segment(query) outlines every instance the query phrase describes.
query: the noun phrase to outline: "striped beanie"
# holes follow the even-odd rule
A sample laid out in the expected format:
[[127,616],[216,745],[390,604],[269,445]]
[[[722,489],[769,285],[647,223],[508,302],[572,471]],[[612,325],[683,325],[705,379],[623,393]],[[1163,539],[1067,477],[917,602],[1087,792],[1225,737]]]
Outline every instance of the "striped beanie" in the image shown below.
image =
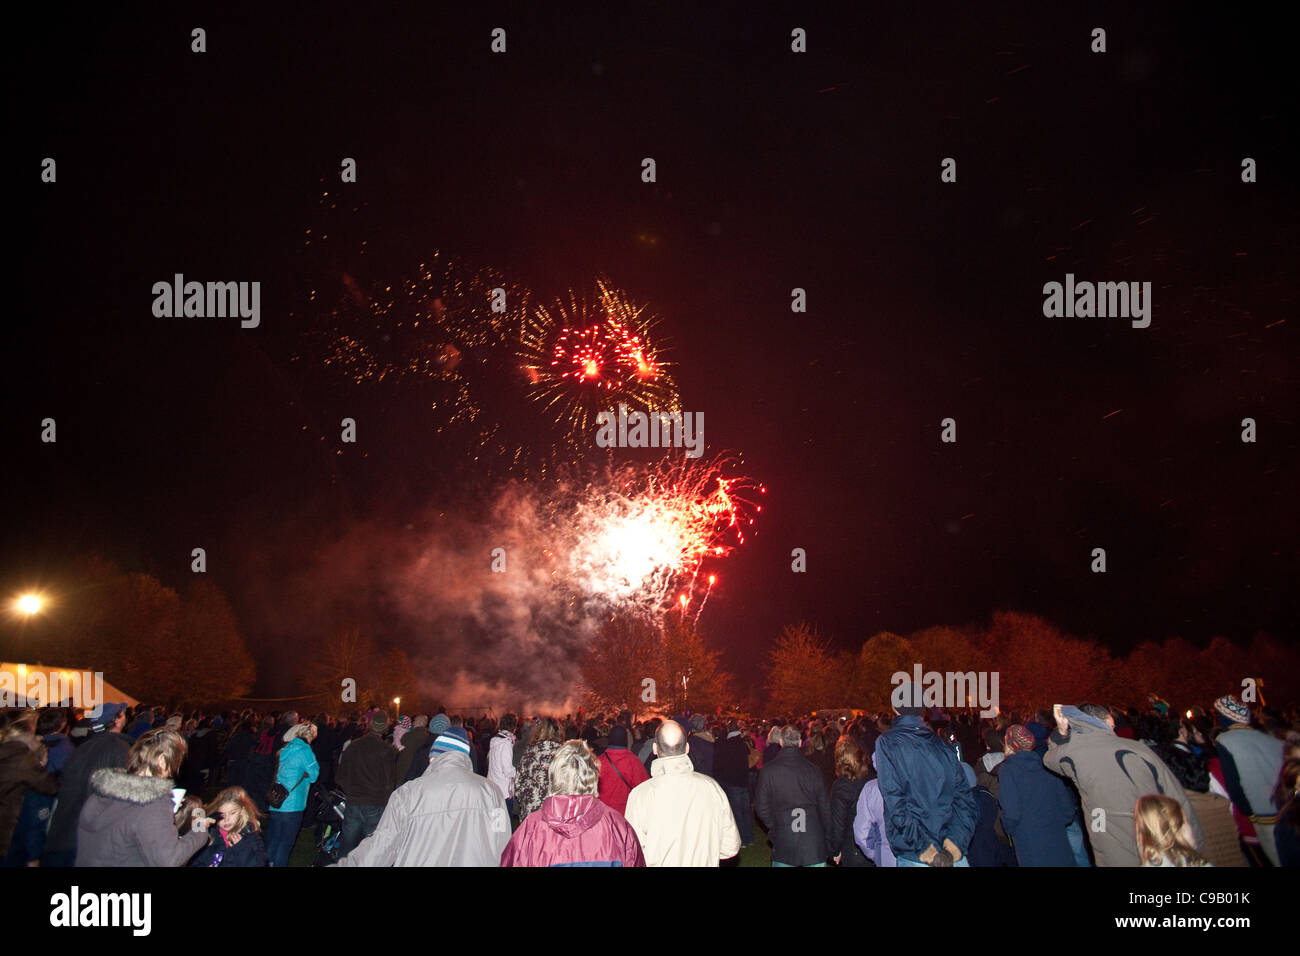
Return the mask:
[[429,727],[429,732],[435,736],[446,730],[450,726],[450,722],[446,714],[440,713],[435,716],[430,722]]
[[1013,752],[1024,751],[1034,751],[1035,741],[1033,734],[1023,725],[1017,724],[1007,729],[1005,736],[1005,743]]
[[468,756],[470,752],[470,746],[467,734],[462,727],[449,727],[436,737],[430,749],[430,758],[446,753],[460,753]]
[[1226,695],[1215,701],[1214,710],[1230,723],[1249,724],[1251,719],[1250,709],[1244,704],[1240,702],[1232,695]]

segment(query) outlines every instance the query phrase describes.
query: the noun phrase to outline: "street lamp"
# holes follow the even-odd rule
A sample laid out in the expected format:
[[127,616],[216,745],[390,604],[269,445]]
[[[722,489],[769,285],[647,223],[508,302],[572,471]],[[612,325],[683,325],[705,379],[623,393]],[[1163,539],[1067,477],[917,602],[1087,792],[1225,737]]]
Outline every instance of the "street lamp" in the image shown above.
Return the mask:
[[400,718],[400,697],[395,697],[393,701],[396,711],[396,718]]
[[39,612],[43,605],[43,600],[39,595],[31,593],[20,595],[15,603],[16,609],[21,613],[25,614],[29,617]]

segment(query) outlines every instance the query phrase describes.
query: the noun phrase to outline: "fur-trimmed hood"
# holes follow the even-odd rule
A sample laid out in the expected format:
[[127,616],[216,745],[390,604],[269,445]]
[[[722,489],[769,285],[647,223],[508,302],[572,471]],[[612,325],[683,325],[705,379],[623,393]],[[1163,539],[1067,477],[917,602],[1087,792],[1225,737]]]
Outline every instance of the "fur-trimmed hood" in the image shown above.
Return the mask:
[[141,805],[150,803],[162,797],[170,798],[174,782],[169,778],[144,777],[119,768],[103,768],[92,774],[90,784],[92,792],[106,798]]

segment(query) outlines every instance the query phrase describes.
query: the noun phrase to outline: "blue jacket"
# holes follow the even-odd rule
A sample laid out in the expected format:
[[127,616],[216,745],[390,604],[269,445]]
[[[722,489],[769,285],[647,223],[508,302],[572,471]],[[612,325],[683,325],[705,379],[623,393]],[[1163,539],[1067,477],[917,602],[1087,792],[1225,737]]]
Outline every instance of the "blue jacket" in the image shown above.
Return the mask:
[[[310,785],[316,780],[319,774],[319,765],[311,748],[300,736],[284,746],[279,752],[279,762],[276,780],[291,791],[281,807],[270,812],[296,812],[305,810]],[[302,779],[305,773],[307,779]]]
[[1074,866],[1075,862],[1066,831],[1075,814],[1074,801],[1067,784],[1043,765],[1042,757],[1036,751],[1019,751],[1008,756],[998,767],[998,800],[1001,807],[1004,828],[1012,840],[1020,866]]
[[880,789],[885,809],[885,834],[895,855],[915,862],[931,843],[940,850],[945,839],[950,839],[964,854],[968,851],[978,818],[978,808],[975,796],[955,752],[947,746],[916,715],[901,715],[894,718],[891,730],[878,739],[875,752]]

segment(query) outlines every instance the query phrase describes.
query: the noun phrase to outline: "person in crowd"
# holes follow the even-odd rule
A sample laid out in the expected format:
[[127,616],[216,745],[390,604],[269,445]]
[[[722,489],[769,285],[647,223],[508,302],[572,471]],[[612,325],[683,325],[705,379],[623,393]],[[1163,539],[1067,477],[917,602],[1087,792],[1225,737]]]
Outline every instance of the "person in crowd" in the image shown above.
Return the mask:
[[[603,866],[636,867],[646,865],[637,833],[620,813],[606,805],[597,796],[601,775],[594,753],[584,741],[571,741],[561,746],[548,768],[548,794],[539,811],[529,815],[511,837],[501,857],[501,866]],[[626,740],[626,728],[615,725],[610,734],[621,732]],[[640,768],[639,762],[629,753],[628,761]]]
[[339,846],[339,855],[346,855],[375,830],[396,784],[397,753],[383,735],[388,725],[388,716],[384,710],[376,710],[372,715],[367,733],[351,743],[341,757],[336,777],[337,784],[346,797],[346,806]]
[[69,756],[60,776],[58,797],[50,818],[41,866],[68,867],[75,865],[77,828],[80,814],[90,790],[90,778],[99,769],[126,767],[132,743],[122,732],[126,725],[127,707],[124,703],[104,703],[98,718],[89,718],[91,735]]
[[275,781],[287,790],[288,794],[279,807],[270,807],[266,838],[270,865],[274,867],[286,867],[301,827],[310,786],[319,777],[319,766],[310,745],[316,736],[316,726],[310,722],[300,723],[295,722],[284,732],[285,742],[279,753]]
[[1149,794],[1139,798],[1134,809],[1134,839],[1141,865],[1147,867],[1202,867],[1210,865],[1196,848],[1190,822],[1185,818],[1182,806],[1176,799],[1160,794]]
[[1300,757],[1289,757],[1283,764],[1273,798],[1279,809],[1278,819],[1274,832],[1275,841],[1278,852],[1280,867],[1300,867]]
[[1064,780],[1046,769],[1042,758],[1035,750],[1035,740],[1028,728],[1018,724],[1007,729],[1004,739],[1005,760],[996,767],[999,790],[997,799],[1004,829],[1011,839],[1018,865],[1024,867],[1058,866],[1071,868],[1076,863],[1067,836],[1067,828],[1074,818],[1074,801]]
[[1184,718],[1176,723],[1176,736],[1169,737],[1170,721],[1160,721],[1157,744],[1154,749],[1183,787],[1191,807],[1203,830],[1205,840],[1200,854],[1214,867],[1246,867],[1248,863],[1240,841],[1232,805],[1225,791],[1211,773],[1211,762],[1218,764],[1212,745],[1192,720]]
[[1252,728],[1250,709],[1233,695],[1227,695],[1216,700],[1214,708],[1220,730],[1214,740],[1224,786],[1233,805],[1252,825],[1260,852],[1273,867],[1280,863],[1273,832],[1279,810],[1272,798],[1283,763],[1283,742],[1276,737]]
[[275,721],[271,715],[264,715],[258,723],[256,740],[246,759],[242,784],[262,812],[267,809],[267,793],[276,779],[277,740],[274,735]]
[[838,847],[831,844],[829,837],[831,818],[828,791],[820,770],[800,752],[801,734],[795,725],[785,725],[781,731],[782,751],[760,772],[755,799],[755,808],[759,819],[767,829],[772,846],[772,866],[825,866],[827,857],[838,853]]
[[206,809],[207,818],[216,824],[208,826],[208,842],[188,864],[192,867],[269,867],[269,856],[260,832],[260,813],[248,794],[237,786],[222,790]]
[[180,733],[163,727],[143,733],[132,746],[125,768],[99,768],[90,778],[90,791],[80,812],[76,845],[76,867],[183,866],[207,841],[207,820],[200,809],[188,833],[179,834],[173,803],[173,780],[185,756],[186,744]]
[[666,721],[658,728],[653,748],[655,759],[651,765],[651,778],[633,789],[628,799],[626,818],[638,834],[647,866],[717,866],[720,860],[735,856],[740,851],[740,837],[731,807],[721,786],[709,776],[696,772],[690,758],[686,733],[678,722]]
[[530,814],[540,808],[548,792],[549,784],[549,766],[563,743],[563,731],[558,720],[553,717],[544,717],[538,724],[531,743],[523,755],[515,782],[516,810],[521,822]]
[[970,866],[965,857],[978,820],[977,800],[955,751],[943,743],[922,721],[922,707],[900,707],[889,732],[880,737],[876,746],[876,764],[885,811],[885,835],[900,866]]
[[513,759],[517,718],[512,712],[502,716],[497,733],[492,737],[488,746],[487,761],[488,768],[487,777],[501,792],[509,813],[513,817],[515,801],[515,779],[517,774],[514,766]]
[[707,718],[702,714],[696,714],[690,719],[691,731],[689,739],[689,749],[690,759],[695,771],[711,777],[714,775],[714,761],[715,739],[709,728]]
[[858,867],[874,865],[854,840],[855,820],[863,788],[871,775],[871,768],[861,747],[851,735],[845,734],[838,739],[835,749],[835,763],[836,777],[830,790],[830,825],[827,842],[835,853],[834,860],[839,866]]
[[462,726],[449,726],[432,743],[428,768],[421,777],[396,788],[374,833],[335,865],[348,867],[431,866],[498,866],[511,834],[510,820],[499,788],[473,772],[468,735]]
[[[853,825],[854,840],[865,856],[877,867],[897,867],[897,862],[885,834],[885,809],[878,776],[869,776],[865,782],[860,794]],[[872,756],[873,769],[877,769],[877,758]]]
[[731,806],[741,838],[742,848],[754,843],[752,802],[750,786],[751,746],[747,743],[748,735],[739,722],[733,719],[728,722],[725,737],[716,743],[714,755],[714,777],[723,788]]
[[820,729],[814,727],[810,731],[806,742],[802,749],[803,755],[822,775],[825,788],[831,787],[836,777],[835,772],[835,759],[833,750],[827,743],[826,734]]
[[281,714],[271,730],[272,746],[272,753],[277,754],[292,738],[286,736],[289,730],[300,722],[299,712],[291,710]]
[[628,733],[625,726],[616,725],[610,729],[606,748],[597,761],[599,769],[598,794],[600,801],[621,815],[625,814],[628,796],[635,787],[649,779],[649,774],[628,748]]
[[1137,866],[1141,863],[1134,837],[1133,812],[1139,798],[1148,794],[1168,795],[1178,802],[1191,829],[1198,852],[1203,845],[1203,833],[1180,783],[1150,747],[1134,739],[1124,739],[1114,733],[1114,715],[1101,705],[1084,704],[1077,707],[1056,705],[1054,712],[1056,725],[1043,766],[1072,783],[1080,795],[1096,866]]
[[42,848],[34,845],[31,837],[35,836],[32,826],[20,827],[21,812],[29,791],[51,796],[58,792],[58,778],[47,769],[48,753],[36,734],[38,719],[36,711],[19,710],[6,713],[0,726],[0,857],[6,866],[25,866],[40,859]]
[[424,748],[426,755],[425,763],[427,767],[427,749],[425,745],[430,741],[429,724],[430,717],[426,714],[414,716],[411,722],[411,729],[402,737],[402,748],[397,757],[395,776],[395,780],[398,785],[406,781],[418,753]]

